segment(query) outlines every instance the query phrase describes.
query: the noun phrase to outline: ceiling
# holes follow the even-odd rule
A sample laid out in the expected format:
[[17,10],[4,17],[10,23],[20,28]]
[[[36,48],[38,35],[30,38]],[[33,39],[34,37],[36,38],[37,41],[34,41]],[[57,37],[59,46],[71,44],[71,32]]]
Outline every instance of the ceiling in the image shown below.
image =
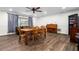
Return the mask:
[[[19,15],[24,15],[28,16],[31,15],[29,16],[35,15],[35,16],[39,17],[51,15],[56,14],[63,13],[76,10],[79,10],[79,7],[67,7],[64,9],[61,8],[63,7],[40,7],[40,10],[44,11],[42,12],[35,12],[37,13],[33,14],[33,12],[28,9],[24,7],[0,7],[0,11],[6,12]],[[12,11],[8,10],[11,9],[12,9]]]

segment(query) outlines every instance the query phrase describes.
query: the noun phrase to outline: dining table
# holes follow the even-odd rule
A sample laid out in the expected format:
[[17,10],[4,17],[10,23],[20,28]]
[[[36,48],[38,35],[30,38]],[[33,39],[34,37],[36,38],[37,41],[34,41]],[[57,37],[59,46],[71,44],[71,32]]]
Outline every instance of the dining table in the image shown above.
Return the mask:
[[[33,31],[34,32],[38,31],[39,35],[41,31],[41,34],[43,32],[42,29],[38,29],[28,28],[24,28],[20,30],[25,33],[25,44],[27,45],[28,44],[28,40],[30,40],[31,39],[32,40]],[[29,38],[28,39],[28,37],[29,37]]]

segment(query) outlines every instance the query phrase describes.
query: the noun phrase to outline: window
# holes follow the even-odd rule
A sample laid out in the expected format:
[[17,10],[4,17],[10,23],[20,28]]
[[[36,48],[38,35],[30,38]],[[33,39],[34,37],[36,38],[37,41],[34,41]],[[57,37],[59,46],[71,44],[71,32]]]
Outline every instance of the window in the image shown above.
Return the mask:
[[20,16],[18,22],[18,26],[28,26],[28,17],[24,17]]

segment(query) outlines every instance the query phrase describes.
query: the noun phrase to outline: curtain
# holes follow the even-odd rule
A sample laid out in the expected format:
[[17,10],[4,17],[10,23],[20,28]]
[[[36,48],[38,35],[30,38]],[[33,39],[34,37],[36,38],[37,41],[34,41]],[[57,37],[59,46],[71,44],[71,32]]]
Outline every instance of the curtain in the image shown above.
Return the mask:
[[8,33],[12,33],[16,31],[16,27],[18,26],[18,16],[13,14],[8,14]]
[[31,27],[33,27],[33,21],[32,17],[28,17],[28,25]]

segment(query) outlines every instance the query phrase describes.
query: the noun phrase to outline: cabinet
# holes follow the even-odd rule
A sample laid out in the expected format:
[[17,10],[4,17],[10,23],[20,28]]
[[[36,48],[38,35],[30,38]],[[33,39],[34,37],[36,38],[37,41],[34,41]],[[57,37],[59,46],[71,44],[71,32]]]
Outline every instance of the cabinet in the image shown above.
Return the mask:
[[47,26],[47,30],[48,32],[57,33],[57,24],[47,24],[46,28]]
[[74,15],[70,15],[69,18],[69,32],[70,38],[70,42],[76,42],[76,40],[75,36],[77,32],[78,26],[78,14],[72,14]]

